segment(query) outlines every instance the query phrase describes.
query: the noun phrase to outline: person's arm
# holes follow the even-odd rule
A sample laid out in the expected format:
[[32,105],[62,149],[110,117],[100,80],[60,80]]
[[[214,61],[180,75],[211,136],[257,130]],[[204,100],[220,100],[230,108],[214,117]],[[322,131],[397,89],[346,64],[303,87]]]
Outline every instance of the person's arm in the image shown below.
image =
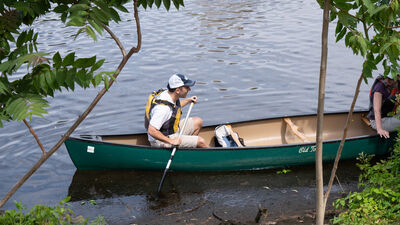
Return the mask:
[[389,138],[390,137],[389,132],[383,129],[382,126],[381,112],[382,100],[383,95],[379,92],[374,92],[373,99],[373,104],[375,119],[376,124],[377,132],[380,136],[381,137]]
[[197,96],[194,96],[181,100],[181,106],[182,108],[186,105],[192,102],[195,104],[197,103]]
[[148,134],[150,135],[154,138],[160,141],[170,144],[174,146],[177,146],[181,144],[181,139],[177,137],[172,139],[166,136],[160,131],[151,125],[149,125],[148,130]]

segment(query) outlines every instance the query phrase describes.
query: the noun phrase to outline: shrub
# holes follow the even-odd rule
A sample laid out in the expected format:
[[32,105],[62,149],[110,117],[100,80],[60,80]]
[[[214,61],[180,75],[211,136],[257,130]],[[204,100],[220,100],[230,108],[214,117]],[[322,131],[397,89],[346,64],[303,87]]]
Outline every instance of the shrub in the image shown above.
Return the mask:
[[77,224],[83,225],[90,224],[97,225],[106,224],[104,218],[99,216],[98,218],[88,223],[88,218],[84,218],[81,216],[76,217],[73,211],[69,208],[64,207],[64,205],[70,205],[67,203],[70,199],[70,197],[66,197],[65,199],[59,202],[59,205],[52,207],[41,205],[35,205],[30,211],[25,214],[24,215],[23,211],[26,207],[21,203],[15,201],[16,206],[16,210],[6,210],[0,217],[0,224],[5,225],[16,225],[14,224],[23,225],[52,225]]
[[400,141],[398,140],[390,157],[386,160],[382,160],[374,165],[370,163],[372,156],[368,156],[362,155],[358,158],[360,162],[358,165],[362,172],[359,178],[359,186],[364,189],[360,192],[349,193],[345,198],[338,199],[334,203],[335,208],[343,211],[338,216],[333,219],[333,224],[396,224],[400,223]]

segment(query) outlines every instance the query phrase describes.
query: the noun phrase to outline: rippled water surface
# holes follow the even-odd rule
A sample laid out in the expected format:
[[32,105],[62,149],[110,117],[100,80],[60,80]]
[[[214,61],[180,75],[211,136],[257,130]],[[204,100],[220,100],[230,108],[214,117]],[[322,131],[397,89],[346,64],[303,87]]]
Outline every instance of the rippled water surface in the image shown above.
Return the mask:
[[[183,73],[198,81],[191,94],[199,96],[199,102],[193,109],[192,114],[202,117],[206,125],[270,117],[312,113],[316,113],[319,75],[322,11],[314,0],[295,1],[222,0],[216,1],[193,0],[185,2],[185,7],[178,11],[172,8],[168,13],[165,9],[140,9],[143,42],[141,51],[132,57],[118,78],[117,82],[103,98],[89,116],[74,133],[122,133],[143,132],[143,115],[146,98],[151,91],[165,86],[170,74]],[[55,15],[47,15],[34,25],[41,32],[39,50],[55,52],[59,51],[63,56],[74,50],[81,58],[95,54],[100,58],[106,58],[104,70],[111,71],[116,69],[121,58],[120,51],[111,38],[106,35],[96,42],[83,35],[74,40],[70,37],[78,30],[59,23]],[[68,190],[76,170],[63,145],[23,186],[6,205],[5,209],[13,207],[13,200],[21,200],[29,206],[39,203],[54,204],[68,195]],[[12,186],[40,157],[40,150],[23,123],[9,122],[0,131],[0,193],[2,197]],[[349,108],[361,67],[361,57],[355,56],[340,43],[335,43],[333,23],[330,29],[325,111],[345,111]],[[86,108],[100,89],[78,89],[74,92],[61,92],[49,100],[52,106],[46,118],[34,118],[32,123],[46,149],[50,149],[60,137]],[[132,14],[124,14],[121,24],[112,24],[111,28],[127,48],[136,45],[136,30]],[[368,85],[363,84],[356,109],[367,109]],[[138,193],[138,202],[143,200]]]

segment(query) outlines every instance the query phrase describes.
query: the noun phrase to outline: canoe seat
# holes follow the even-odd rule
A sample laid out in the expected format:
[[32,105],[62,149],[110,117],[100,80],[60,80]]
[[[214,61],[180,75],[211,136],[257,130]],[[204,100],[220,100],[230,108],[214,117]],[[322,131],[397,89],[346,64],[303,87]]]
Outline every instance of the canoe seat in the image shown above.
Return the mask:
[[299,128],[292,122],[290,118],[284,118],[283,120],[285,121],[288,126],[289,124],[289,126],[294,134],[298,137],[304,142],[310,142],[307,138],[303,133],[299,131]]

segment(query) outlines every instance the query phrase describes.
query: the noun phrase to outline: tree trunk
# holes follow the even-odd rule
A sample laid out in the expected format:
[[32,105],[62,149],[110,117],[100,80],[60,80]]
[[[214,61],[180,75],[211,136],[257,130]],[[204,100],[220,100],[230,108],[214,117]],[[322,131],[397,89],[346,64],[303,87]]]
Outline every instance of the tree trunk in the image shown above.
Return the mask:
[[322,156],[323,148],[322,150],[323,124],[324,108],[325,90],[326,70],[327,66],[328,40],[329,14],[330,3],[329,0],[325,0],[324,3],[323,21],[322,36],[321,58],[320,73],[318,103],[317,128],[316,140],[317,144],[316,153],[316,225],[323,225],[324,221],[324,215],[325,207],[324,209],[323,182],[323,169]]

